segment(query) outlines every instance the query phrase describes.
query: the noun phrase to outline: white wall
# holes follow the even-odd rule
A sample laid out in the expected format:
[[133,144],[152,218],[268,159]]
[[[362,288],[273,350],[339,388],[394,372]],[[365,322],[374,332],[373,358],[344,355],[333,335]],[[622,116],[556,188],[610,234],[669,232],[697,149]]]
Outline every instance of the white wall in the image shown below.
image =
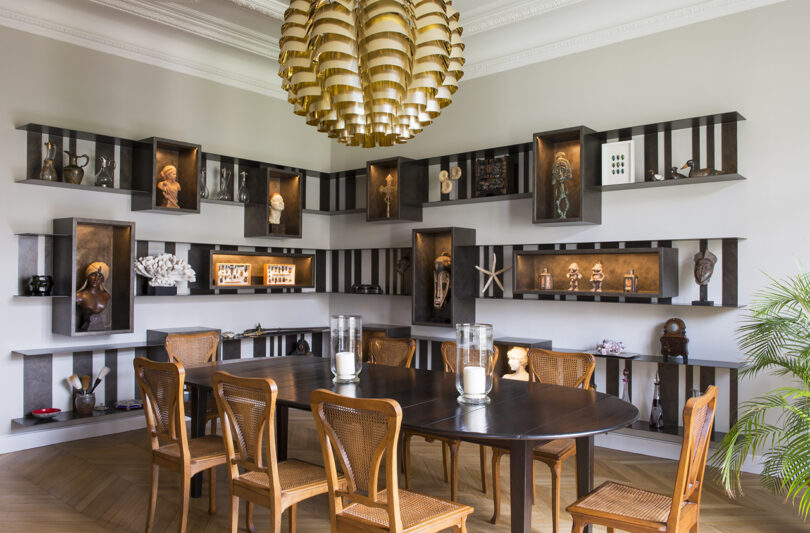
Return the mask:
[[[0,255],[4,258],[0,283],[0,372],[4,377],[3,400],[0,404],[0,452],[66,438],[76,438],[105,430],[100,423],[69,432],[43,431],[10,438],[11,419],[23,415],[23,361],[10,355],[11,350],[94,343],[115,343],[144,340],[146,329],[200,325],[240,331],[260,322],[266,327],[322,325],[328,323],[328,296],[318,295],[138,297],[135,304],[135,333],[127,335],[76,339],[52,334],[50,299],[12,298],[17,292],[17,232],[50,232],[53,218],[74,216],[135,221],[137,239],[308,248],[329,248],[329,217],[304,214],[304,239],[244,239],[241,208],[203,203],[200,215],[171,216],[130,211],[130,196],[21,185],[13,182],[25,177],[26,135],[14,127],[33,122],[135,139],[157,136],[202,144],[204,151],[327,171],[330,165],[330,142],[291,113],[289,103],[21,32],[0,28],[0,71],[7,73],[0,89]],[[54,355],[54,372],[71,369],[71,355]],[[68,409],[66,394],[56,394],[57,407]]]
[[[584,124],[598,131],[621,127],[736,110],[748,119],[739,124],[739,169],[748,181],[604,193],[601,226],[548,227],[531,225],[530,200],[425,209],[422,224],[360,225],[354,216],[336,217],[332,225],[332,246],[408,245],[412,227],[460,226],[477,229],[477,244],[499,244],[677,239],[712,237],[744,237],[739,249],[740,303],[744,305],[766,280],[763,271],[776,277],[796,272],[796,258],[810,264],[810,249],[804,233],[808,221],[806,206],[810,191],[806,160],[808,137],[810,71],[802,67],[810,42],[805,23],[810,19],[810,2],[795,0],[462,83],[453,104],[426,130],[401,147],[361,151],[336,145],[332,150],[332,170],[362,167],[365,161],[395,155],[420,158],[531,141],[532,133]],[[660,306],[574,302],[477,301],[477,320],[494,323],[497,335],[552,338],[556,346],[588,347],[605,338],[623,339],[629,350],[657,354],[661,324],[669,317],[678,316],[686,321],[690,353],[706,359],[739,360],[734,331],[743,311]],[[634,365],[634,400],[645,417],[651,391],[652,365]],[[779,385],[777,378],[763,377],[740,382],[741,401]],[[392,315],[407,321],[410,308],[397,303]],[[691,255],[681,253],[681,274],[691,272]],[[721,400],[717,425],[722,429],[729,418]],[[718,384],[727,383],[728,373],[718,371]]]
[[[584,124],[597,130],[734,110],[748,117],[739,129],[739,167],[747,182],[607,193],[603,197],[603,223],[595,227],[533,227],[528,200],[425,209],[423,224],[365,225],[363,215],[305,216],[303,247],[410,246],[411,228],[454,225],[477,228],[478,244],[501,244],[745,236],[740,246],[740,301],[745,303],[764,280],[761,270],[777,276],[795,271],[794,257],[807,258],[808,246],[802,232],[808,221],[804,208],[810,188],[805,172],[810,74],[803,66],[810,41],[804,22],[810,19],[810,2],[795,0],[463,83],[455,101],[436,122],[408,144],[393,149],[365,150],[339,147],[292,115],[288,103],[10,30],[0,30],[0,69],[7,74],[0,90],[0,208],[6,221],[0,235],[5,275],[0,290],[7,302],[0,312],[0,367],[8,384],[0,408],[0,421],[22,414],[22,362],[10,358],[9,350],[70,343],[50,333],[50,304],[16,300],[16,231],[47,231],[56,216],[81,216],[134,220],[138,225],[138,238],[260,244],[264,241],[242,239],[241,213],[234,208],[204,205],[201,216],[172,217],[131,213],[127,196],[85,194],[16,185],[25,165],[25,135],[12,129],[20,123],[39,122],[133,138],[155,135],[201,143],[205,150],[328,171],[364,167],[365,161],[394,154],[418,158],[529,141],[533,132]],[[622,339],[630,350],[656,352],[658,329],[670,315],[685,319],[692,353],[708,358],[734,360],[740,357],[733,338],[740,311],[641,305],[523,301],[478,301],[478,320],[494,323],[497,335],[552,338],[557,346],[586,347],[605,337]],[[296,296],[292,297],[206,297],[136,300],[136,334],[112,338],[114,342],[142,338],[147,327],[206,324],[239,329],[260,321],[264,324],[295,325],[325,322],[329,312],[360,311],[369,322],[410,322],[409,298]],[[743,400],[777,384],[774,379],[741,382],[740,395]],[[634,375],[636,404],[649,397],[649,374],[639,368]],[[450,335],[451,331],[415,327],[415,332]],[[682,269],[690,270],[689,257],[681,257]],[[25,446],[44,441],[26,437]],[[10,429],[2,422],[0,436]]]

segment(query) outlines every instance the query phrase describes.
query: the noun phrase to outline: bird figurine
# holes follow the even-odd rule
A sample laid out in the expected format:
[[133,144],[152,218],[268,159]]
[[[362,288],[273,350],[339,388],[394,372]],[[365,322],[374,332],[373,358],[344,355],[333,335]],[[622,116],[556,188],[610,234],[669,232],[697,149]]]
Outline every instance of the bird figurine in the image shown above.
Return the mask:
[[653,181],[661,181],[665,179],[665,175],[656,173],[652,170],[648,170],[648,174],[649,174]]
[[690,159],[679,169],[683,169],[690,168],[689,172],[688,177],[697,177],[712,176],[717,175],[723,173],[716,169],[711,168],[695,169],[696,165],[694,161]]
[[689,176],[687,176],[678,172],[679,168],[676,166],[670,168],[670,174],[669,178],[672,179],[676,179],[685,178]]

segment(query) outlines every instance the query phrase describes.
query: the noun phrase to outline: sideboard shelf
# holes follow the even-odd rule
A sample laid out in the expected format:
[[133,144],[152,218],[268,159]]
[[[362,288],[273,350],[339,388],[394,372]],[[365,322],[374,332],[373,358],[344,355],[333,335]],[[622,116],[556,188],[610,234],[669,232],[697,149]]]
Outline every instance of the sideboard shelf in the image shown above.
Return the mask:
[[17,432],[59,429],[73,426],[77,426],[104,421],[105,422],[136,417],[143,417],[143,409],[123,410],[116,409],[112,407],[105,411],[93,411],[93,415],[79,416],[74,416],[73,411],[64,411],[50,419],[38,419],[29,414],[23,417],[12,419],[12,425]]

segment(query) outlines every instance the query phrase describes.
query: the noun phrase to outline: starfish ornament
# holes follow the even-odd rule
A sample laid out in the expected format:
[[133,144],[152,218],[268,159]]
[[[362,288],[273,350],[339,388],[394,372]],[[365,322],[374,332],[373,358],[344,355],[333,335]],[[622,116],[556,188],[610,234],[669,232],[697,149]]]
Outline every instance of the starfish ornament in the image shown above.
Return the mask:
[[494,281],[500,288],[503,292],[504,288],[498,276],[512,268],[510,266],[496,271],[497,258],[495,252],[492,255],[491,268],[488,270],[476,265],[475,268],[484,274],[489,276],[481,291],[481,296],[484,296],[491,283]]

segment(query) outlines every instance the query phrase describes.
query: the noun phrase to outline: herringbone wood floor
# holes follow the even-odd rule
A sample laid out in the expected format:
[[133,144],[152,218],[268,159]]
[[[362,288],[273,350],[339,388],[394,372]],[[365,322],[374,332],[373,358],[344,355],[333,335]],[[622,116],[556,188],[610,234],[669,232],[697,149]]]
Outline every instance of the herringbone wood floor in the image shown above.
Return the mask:
[[[148,447],[144,430],[44,447],[0,456],[0,532],[140,532],[144,529],[148,490]],[[704,532],[805,532],[809,529],[795,515],[792,508],[760,488],[755,476],[746,476],[744,497],[731,502],[714,483],[704,491],[700,528]],[[677,466],[676,462],[596,448],[596,483],[609,479],[631,483],[644,488],[670,493]],[[502,518],[496,527],[488,523],[492,512],[491,496],[480,492],[477,446],[462,443],[460,459],[460,500],[476,508],[467,525],[471,532],[504,532],[509,530],[508,458],[502,466],[503,486]],[[449,487],[442,481],[440,445],[413,439],[413,477],[415,490],[443,497],[449,497]],[[217,515],[207,515],[207,497],[191,501],[189,532],[227,532],[227,484],[224,469],[218,472]],[[321,463],[316,433],[309,413],[290,413],[290,456]],[[178,523],[178,477],[164,470],[161,475],[155,532],[176,531]],[[328,505],[324,496],[299,505],[298,531],[302,533],[328,532]],[[533,514],[533,531],[550,531],[550,485],[546,466],[537,464],[537,502]],[[563,468],[562,495],[563,507],[575,499],[574,464],[567,463]],[[256,508],[257,531],[267,530],[267,511]],[[563,509],[561,531],[570,531],[570,521]]]

